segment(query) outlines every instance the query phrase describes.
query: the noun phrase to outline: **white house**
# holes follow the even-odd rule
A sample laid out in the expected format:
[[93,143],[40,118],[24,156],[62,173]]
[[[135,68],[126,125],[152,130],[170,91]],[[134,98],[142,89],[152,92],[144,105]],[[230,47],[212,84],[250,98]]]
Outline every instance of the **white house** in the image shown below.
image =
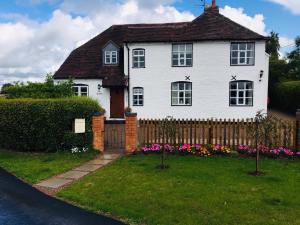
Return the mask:
[[257,111],[262,110],[267,111],[269,58],[265,51],[267,38],[256,33],[234,22],[220,14],[214,0],[212,6],[205,9],[203,14],[191,22],[159,24],[140,24],[116,25],[111,27],[85,44],[73,51],[53,77],[59,82],[73,76],[75,84],[74,89],[77,95],[89,96],[98,100],[105,109],[107,118],[124,118],[124,108],[129,107],[141,118],[163,118],[167,116],[172,116],[176,118],[219,118],[223,119],[228,118],[254,118]]

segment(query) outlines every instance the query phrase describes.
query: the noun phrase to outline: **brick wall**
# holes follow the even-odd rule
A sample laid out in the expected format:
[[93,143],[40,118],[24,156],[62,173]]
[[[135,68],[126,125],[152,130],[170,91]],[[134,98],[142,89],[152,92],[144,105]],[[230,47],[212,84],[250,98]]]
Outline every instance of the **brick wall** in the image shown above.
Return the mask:
[[137,114],[131,113],[130,114],[126,114],[125,119],[126,119],[125,124],[125,150],[128,154],[132,153],[137,150]]
[[296,128],[296,150],[299,151],[300,151],[300,110],[299,108],[296,114],[296,118],[297,122],[295,123],[297,123]]
[[93,116],[92,121],[93,139],[93,148],[102,152],[104,151],[104,115],[100,114]]

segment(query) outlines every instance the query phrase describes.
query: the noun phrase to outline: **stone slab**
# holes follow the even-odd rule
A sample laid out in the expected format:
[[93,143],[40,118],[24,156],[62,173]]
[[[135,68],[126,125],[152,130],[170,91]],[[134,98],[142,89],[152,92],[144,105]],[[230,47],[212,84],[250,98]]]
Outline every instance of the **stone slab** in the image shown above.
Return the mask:
[[78,171],[74,171],[72,170],[58,176],[59,178],[63,178],[76,180],[81,178],[87,175],[88,174],[90,173],[88,172]]
[[102,167],[104,165],[100,164],[102,165],[87,164],[86,164],[84,165],[83,165],[74,169],[73,171],[79,171],[88,172],[92,172]]
[[117,158],[120,156],[117,154],[104,154],[102,158],[105,159],[106,159],[112,160]]
[[55,177],[56,178],[51,178],[42,182],[37,184],[37,186],[39,186],[49,188],[59,188],[72,182],[72,180],[68,179],[61,178]]

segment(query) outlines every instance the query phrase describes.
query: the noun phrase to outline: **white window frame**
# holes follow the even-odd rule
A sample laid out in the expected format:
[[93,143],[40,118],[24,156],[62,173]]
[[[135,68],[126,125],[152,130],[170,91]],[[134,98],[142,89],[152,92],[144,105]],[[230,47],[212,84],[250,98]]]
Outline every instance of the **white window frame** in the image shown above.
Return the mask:
[[132,61],[133,65],[133,68],[145,68],[145,49],[133,49],[132,55],[133,59]]
[[109,65],[113,65],[118,64],[118,51],[105,51],[104,55],[105,59],[103,60],[105,60],[105,64]]
[[[140,87],[134,87],[133,90],[133,106],[143,106],[144,104],[144,88]],[[135,102],[136,100],[136,104]]]
[[[229,93],[229,105],[232,106],[246,106],[250,107],[254,105],[253,104],[254,98],[253,100],[254,92],[254,83],[253,81],[243,80],[237,80],[239,81],[234,81],[230,82]],[[232,103],[232,99],[233,101],[235,98],[235,103]],[[248,104],[247,102],[248,99]]]
[[[181,43],[177,44],[172,44],[172,66],[175,67],[192,67],[193,65],[193,44],[191,43]],[[191,60],[191,64],[189,65],[187,65],[187,60]],[[191,55],[189,58],[188,55]],[[176,63],[173,62],[176,61]]]
[[[230,62],[232,66],[254,66],[255,64],[255,42],[232,42],[231,45],[231,53]],[[242,48],[242,46],[245,46],[245,48]],[[233,62],[236,60],[238,62]]]
[[[74,85],[72,86],[72,90],[73,90],[75,95],[78,96],[89,96],[89,86],[87,85]],[[86,92],[81,89],[86,88],[87,91]],[[75,91],[74,88],[78,88],[77,90],[79,91]]]
[[[174,82],[172,83],[171,84],[171,106],[192,106],[192,82]],[[187,103],[187,99],[189,99],[189,103]]]

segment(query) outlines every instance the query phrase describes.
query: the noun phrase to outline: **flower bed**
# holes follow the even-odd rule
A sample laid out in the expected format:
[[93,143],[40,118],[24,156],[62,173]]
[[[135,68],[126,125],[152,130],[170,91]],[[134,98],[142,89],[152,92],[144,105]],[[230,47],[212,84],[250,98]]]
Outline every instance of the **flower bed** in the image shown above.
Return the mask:
[[[224,155],[229,154],[231,153],[231,149],[229,147],[220,145],[202,145],[194,144],[196,145],[185,144],[178,146],[174,146],[167,144],[164,147],[166,152],[171,154],[186,155],[194,155],[203,157],[207,157],[213,155]],[[161,153],[163,149],[163,145],[157,144],[152,144],[151,146],[142,148],[142,152],[145,154],[156,153]]]
[[259,149],[260,155],[273,158],[277,158],[281,157],[288,158],[300,158],[300,152],[296,152],[284,147],[271,148],[267,146],[261,145],[257,147],[259,148],[253,148],[247,145],[240,145],[237,151],[238,151],[239,154],[252,156],[256,156],[257,150],[258,149]]
[[[170,154],[187,155],[193,155],[202,157],[206,157],[214,155],[228,155],[232,153],[232,149],[227,146],[222,145],[218,144],[212,145],[202,145],[196,144],[192,145],[188,144],[178,145],[180,146],[173,146],[165,143],[164,147],[166,152]],[[283,147],[271,148],[267,146],[260,145],[258,147],[260,151],[260,155],[272,158],[300,158],[300,152],[295,152],[289,149]],[[247,145],[240,145],[237,150],[240,155],[249,156],[256,156],[257,149],[251,147]],[[159,144],[152,144],[151,146],[147,146],[142,148],[142,152],[145,154],[157,153],[161,153],[163,149],[163,145]]]

